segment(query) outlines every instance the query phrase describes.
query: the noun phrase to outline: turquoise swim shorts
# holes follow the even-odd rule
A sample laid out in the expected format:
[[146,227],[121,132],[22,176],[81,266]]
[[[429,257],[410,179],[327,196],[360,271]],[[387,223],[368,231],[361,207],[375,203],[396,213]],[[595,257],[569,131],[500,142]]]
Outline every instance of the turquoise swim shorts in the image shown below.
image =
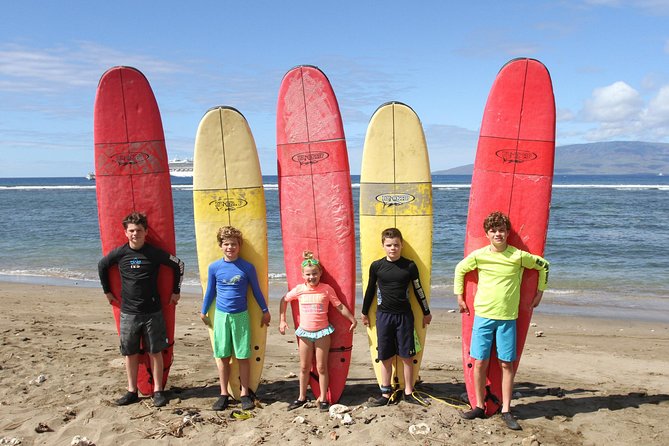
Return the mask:
[[498,359],[505,362],[513,362],[516,358],[516,320],[496,320],[475,316],[472,332],[470,347],[470,356],[478,360],[484,360],[490,357],[493,341],[495,342]]

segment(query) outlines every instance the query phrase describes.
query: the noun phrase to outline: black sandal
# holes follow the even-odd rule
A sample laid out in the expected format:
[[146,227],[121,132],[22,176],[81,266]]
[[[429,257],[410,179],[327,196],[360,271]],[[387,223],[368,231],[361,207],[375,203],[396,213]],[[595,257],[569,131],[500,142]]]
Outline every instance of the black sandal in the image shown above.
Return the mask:
[[115,404],[119,406],[123,406],[131,404],[136,402],[140,400],[139,399],[137,391],[133,392],[128,391],[127,393],[120,398],[115,401]]
[[291,411],[304,406],[307,402],[307,400],[298,400],[300,399],[296,400],[289,405],[287,410],[290,411]]
[[211,408],[215,411],[220,411],[224,410],[228,407],[229,403],[230,396],[228,395],[221,395]]
[[240,398],[242,410],[250,410],[255,408],[255,404],[251,397],[247,395],[245,396],[241,396],[241,398]]

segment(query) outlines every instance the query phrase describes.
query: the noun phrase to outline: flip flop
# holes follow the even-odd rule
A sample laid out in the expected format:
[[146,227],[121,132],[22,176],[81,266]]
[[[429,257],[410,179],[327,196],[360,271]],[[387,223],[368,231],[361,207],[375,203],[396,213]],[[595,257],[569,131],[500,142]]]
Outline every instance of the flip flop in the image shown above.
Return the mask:
[[254,417],[253,413],[247,410],[240,410],[236,409],[232,411],[231,410],[230,417],[235,419],[238,420],[244,420],[249,419]]

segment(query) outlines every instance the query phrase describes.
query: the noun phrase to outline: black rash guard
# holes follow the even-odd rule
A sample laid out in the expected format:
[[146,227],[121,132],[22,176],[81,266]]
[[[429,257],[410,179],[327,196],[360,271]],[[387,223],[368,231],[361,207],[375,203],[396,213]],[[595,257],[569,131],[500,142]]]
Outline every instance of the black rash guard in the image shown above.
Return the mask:
[[180,259],[156,247],[145,243],[140,249],[134,250],[127,244],[113,250],[99,261],[98,266],[99,275],[103,290],[106,294],[111,291],[109,279],[109,268],[113,265],[118,264],[121,277],[121,312],[128,314],[149,314],[161,311],[161,302],[158,290],[158,274],[160,265],[166,265],[174,270],[173,294],[179,294],[184,270],[184,264]]
[[413,287],[416,296],[424,315],[430,314],[425,294],[420,282],[418,268],[414,262],[403,257],[394,262],[389,261],[385,257],[371,263],[369,271],[369,279],[363,302],[362,314],[367,316],[375,294],[377,295],[377,310],[387,313],[396,314],[411,313],[411,305],[409,301],[409,282]]

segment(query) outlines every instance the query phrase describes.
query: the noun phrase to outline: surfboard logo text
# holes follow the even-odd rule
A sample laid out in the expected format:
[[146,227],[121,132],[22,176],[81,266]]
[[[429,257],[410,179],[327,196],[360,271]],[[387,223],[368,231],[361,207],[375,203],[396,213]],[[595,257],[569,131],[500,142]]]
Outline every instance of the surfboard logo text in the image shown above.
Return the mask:
[[112,159],[120,166],[132,165],[136,164],[140,164],[146,161],[150,158],[149,154],[142,152],[132,152],[128,153],[124,153],[112,155]]
[[409,203],[415,200],[415,196],[410,194],[402,193],[388,193],[384,194],[376,195],[376,200],[381,203],[383,203],[384,207],[399,206],[404,204]]
[[307,152],[303,153],[298,153],[292,157],[293,161],[297,162],[301,165],[308,165],[317,163],[326,159],[329,157],[329,153],[325,152]]
[[245,200],[240,198],[234,199],[220,198],[210,202],[209,205],[215,207],[217,211],[233,211],[243,207],[249,203]]
[[496,156],[502,159],[504,163],[522,163],[527,161],[531,161],[537,158],[537,154],[533,152],[517,150],[509,149],[501,150],[496,152]]

